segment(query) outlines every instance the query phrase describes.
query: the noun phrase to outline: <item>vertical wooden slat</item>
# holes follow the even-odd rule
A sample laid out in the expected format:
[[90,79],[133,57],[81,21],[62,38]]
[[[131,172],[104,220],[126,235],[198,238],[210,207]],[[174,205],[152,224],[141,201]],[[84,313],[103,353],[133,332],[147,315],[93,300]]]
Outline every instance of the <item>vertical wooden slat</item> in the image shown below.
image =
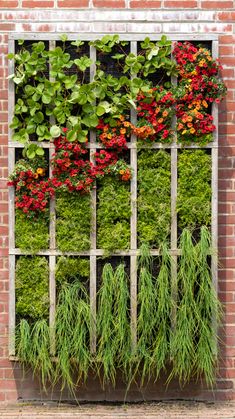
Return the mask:
[[[90,344],[91,352],[94,353],[96,352],[96,297],[97,287],[96,282],[97,278],[96,271],[97,271],[96,266],[97,261],[96,256],[92,255],[90,257],[90,295],[91,317],[91,329]],[[90,235],[91,249],[96,250],[96,230],[97,232],[96,223],[96,202],[97,198],[96,187],[91,192],[91,233]],[[90,46],[90,58],[92,59],[93,63],[90,68],[90,82],[94,79],[96,68],[95,64],[96,58],[96,49],[92,46]],[[95,163],[93,155],[96,151],[95,143],[96,141],[96,132],[91,130],[90,135],[90,162]]]
[[[15,255],[10,254],[9,257],[9,356],[15,356]],[[9,248],[12,251],[15,247],[15,194],[14,187],[9,187]],[[8,126],[12,122],[13,114],[14,116],[15,96],[15,88],[14,83],[10,78],[9,82],[8,99]],[[14,170],[15,160],[15,148],[10,148],[8,151],[8,165],[9,175]],[[14,73],[14,60],[8,60],[8,74],[10,75]],[[9,53],[15,53],[15,44],[14,40],[9,40]],[[9,135],[8,140],[11,141],[12,139],[12,129],[9,128]]]
[[[216,127],[214,134],[214,145],[217,146],[212,148],[212,176],[211,180],[212,190],[212,200],[211,205],[212,219],[211,224],[212,244],[212,248],[216,250],[216,253],[212,255],[212,278],[213,282],[216,292],[218,292],[218,258],[217,254],[218,246],[218,105],[214,102],[212,109],[212,113],[214,120],[214,124]],[[212,46],[212,55],[214,59],[218,58],[218,41],[213,41]]]
[[[215,147],[212,148],[211,153],[212,164],[211,183],[212,192],[211,205],[211,225],[212,247],[213,251],[212,253],[211,262],[212,278],[213,286],[217,295],[218,295],[218,232],[218,106],[215,102],[212,107],[212,113],[214,120],[214,124],[216,127],[214,134],[214,143]],[[212,46],[212,55],[214,59],[218,58],[218,41],[213,41]],[[218,323],[215,317],[212,320],[212,326],[215,332],[216,337],[217,336],[218,330]]]
[[[172,128],[174,132],[174,137],[173,146],[171,150],[171,250],[177,250],[177,170],[178,150],[176,146],[177,144],[176,117],[173,117],[172,124]],[[172,255],[171,262],[171,291],[173,303],[172,314],[172,327],[175,328],[177,309],[177,297],[178,293],[177,276],[177,254]],[[177,85],[177,78],[172,76],[171,81],[173,85]]]
[[[130,154],[130,158],[132,170],[131,189],[131,217],[130,221],[131,233],[131,250],[137,250],[137,147],[131,149]],[[137,256],[135,255],[130,257],[130,280],[131,312],[131,325],[132,347],[134,349],[136,345],[137,341]],[[131,43],[131,52],[137,55],[137,42],[133,41]],[[137,119],[136,113],[134,109],[131,109],[131,122],[135,124]],[[131,143],[136,143],[136,139],[135,135],[131,135]]]
[[[56,257],[50,254],[49,259],[49,291],[50,303],[49,318],[49,322],[51,334],[51,354],[55,355],[55,335],[54,326],[55,322],[56,300],[56,286],[55,275],[56,261]],[[50,198],[50,220],[49,225],[50,247],[51,252],[56,249],[56,225],[55,202],[55,198]],[[51,178],[52,172],[51,161],[53,154],[55,150],[53,142],[51,141],[49,151],[49,174]],[[49,41],[49,49],[51,50],[55,48],[55,41]],[[52,125],[54,122],[52,118],[50,121]],[[51,76],[49,75],[50,80],[53,80]]]

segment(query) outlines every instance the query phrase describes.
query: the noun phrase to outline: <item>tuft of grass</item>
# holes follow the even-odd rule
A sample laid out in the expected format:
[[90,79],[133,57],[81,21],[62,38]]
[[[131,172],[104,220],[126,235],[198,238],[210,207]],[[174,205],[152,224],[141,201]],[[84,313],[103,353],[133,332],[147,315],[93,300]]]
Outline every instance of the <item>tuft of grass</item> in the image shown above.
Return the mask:
[[102,384],[111,382],[115,386],[116,374],[117,368],[121,369],[126,376],[128,373],[129,358],[131,353],[131,337],[128,301],[129,303],[129,293],[126,272],[123,264],[119,265],[114,272],[110,263],[104,265],[102,276],[102,284],[98,294],[97,332],[98,338],[96,361],[99,375],[101,376],[100,370],[102,367]]
[[167,247],[164,243],[161,247],[161,264],[159,273],[156,282],[156,287],[155,294],[156,302],[155,325],[155,331],[153,339],[151,365],[152,374],[154,375],[154,379],[157,380],[161,371],[166,369],[166,365],[170,354],[170,342],[172,330],[171,329],[171,316],[173,304],[171,289],[171,264],[173,263]]
[[155,284],[155,280],[152,275],[152,258],[147,244],[143,244],[141,248],[141,252],[138,263],[139,273],[138,295],[137,302],[138,306],[137,327],[137,342],[135,364],[135,370],[134,377],[141,369],[142,380],[141,378],[142,385],[146,378],[150,378],[151,372],[151,364],[152,348],[155,324],[156,307]]
[[214,384],[216,375],[216,370],[218,363],[218,346],[217,325],[220,323],[222,314],[222,307],[217,297],[215,289],[212,280],[212,274],[210,266],[208,262],[208,255],[211,254],[211,236],[207,227],[203,226],[201,230],[200,240],[196,247],[198,263],[197,268],[197,276],[198,290],[196,298],[196,304],[198,309],[197,330],[196,357],[195,366],[197,378],[204,376],[208,386],[212,386]]
[[180,238],[180,243],[181,255],[178,264],[178,278],[177,276],[179,298],[174,329],[172,334],[170,352],[171,352],[172,370],[169,379],[175,376],[178,377],[180,383],[183,385],[188,382],[191,377],[195,367],[195,333],[197,314],[198,310],[194,294],[197,275],[197,256],[194,245],[192,241],[192,234],[188,229],[184,229]]
[[75,383],[77,383],[83,378],[85,381],[91,364],[91,357],[89,345],[90,327],[90,307],[88,294],[84,286],[77,278],[72,284],[65,283],[62,285],[58,300],[55,324],[56,348],[56,353],[58,360],[56,366],[56,380],[62,380],[62,388],[67,386],[72,390]]

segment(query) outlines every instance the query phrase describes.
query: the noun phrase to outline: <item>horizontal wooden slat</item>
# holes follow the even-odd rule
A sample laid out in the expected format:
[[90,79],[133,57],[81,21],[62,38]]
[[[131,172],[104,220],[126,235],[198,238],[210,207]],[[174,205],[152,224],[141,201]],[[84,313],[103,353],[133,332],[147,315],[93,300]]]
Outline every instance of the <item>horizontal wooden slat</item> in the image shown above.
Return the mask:
[[[34,33],[30,32],[20,33],[15,32],[9,34],[9,39],[13,39],[18,40],[20,39],[32,41],[37,41],[44,40],[42,41],[55,40],[60,40],[60,33]],[[181,34],[171,33],[167,33],[167,38],[173,41],[184,40],[191,41],[189,40],[203,41],[208,40],[206,41],[218,40],[218,34],[187,34],[179,33]],[[155,34],[153,33],[128,33],[122,34],[118,33],[121,40],[132,41],[142,41],[146,37],[151,37],[151,41],[156,41],[161,39],[162,33]],[[88,33],[84,34],[72,33],[68,33],[67,36],[69,41],[75,40],[79,39],[85,41],[90,41],[94,40],[99,39],[108,33],[96,33]]]
[[[218,148],[218,146],[215,142],[211,142],[205,145],[190,144],[174,143],[166,143],[168,144],[161,143],[147,144],[147,145],[134,142],[132,143],[127,143],[127,147],[130,149],[138,149],[138,150],[142,148],[153,149],[170,149],[174,148],[181,149],[211,149]],[[86,146],[88,149],[92,149],[96,148],[99,149],[103,149],[104,147],[102,144],[98,143],[87,143]],[[31,142],[39,145],[43,148],[48,149],[53,148],[53,145],[48,142]],[[23,148],[24,146],[23,144],[15,142],[9,142],[9,148]]]

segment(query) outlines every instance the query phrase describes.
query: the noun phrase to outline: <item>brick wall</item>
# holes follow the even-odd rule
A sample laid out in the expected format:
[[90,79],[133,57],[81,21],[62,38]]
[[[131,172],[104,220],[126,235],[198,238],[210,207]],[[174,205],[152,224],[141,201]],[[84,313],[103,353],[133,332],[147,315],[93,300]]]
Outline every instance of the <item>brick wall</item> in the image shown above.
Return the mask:
[[[60,32],[64,33],[75,32],[126,33],[124,32],[196,34],[212,33],[219,35],[219,56],[224,67],[223,76],[228,88],[227,98],[220,107],[219,116],[219,248],[221,266],[219,270],[219,293],[225,307],[224,327],[221,333],[222,339],[220,375],[214,392],[207,391],[200,385],[192,384],[182,391],[176,383],[172,383],[166,391],[161,382],[150,386],[141,394],[136,387],[130,391],[130,400],[151,399],[184,398],[211,399],[235,399],[235,236],[234,232],[235,216],[235,68],[235,1],[225,0],[92,0],[0,0],[0,402],[13,401],[19,398],[60,398],[55,389],[53,395],[42,395],[37,381],[27,374],[24,379],[20,367],[8,361],[7,334],[8,322],[8,196],[6,184],[7,174],[7,141],[8,137],[7,114],[8,82],[7,62],[8,36],[9,32]],[[120,382],[115,392],[102,391],[95,380],[91,379],[87,388],[82,389],[78,396],[82,399],[105,400],[120,400],[125,396]],[[62,397],[67,398],[66,393]]]

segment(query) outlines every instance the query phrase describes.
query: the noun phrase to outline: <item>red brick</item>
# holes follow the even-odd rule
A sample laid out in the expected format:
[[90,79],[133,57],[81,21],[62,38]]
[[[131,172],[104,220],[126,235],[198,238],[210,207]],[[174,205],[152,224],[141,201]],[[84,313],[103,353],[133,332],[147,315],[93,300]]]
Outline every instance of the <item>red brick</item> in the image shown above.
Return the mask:
[[165,0],[164,5],[164,7],[169,8],[196,8],[197,6],[197,2],[196,0],[192,1],[188,1],[170,0]]
[[202,1],[201,6],[203,10],[203,8],[208,9],[222,9],[233,8],[233,1],[228,1],[223,0],[219,1]]
[[130,2],[130,7],[133,8],[160,8],[161,6],[161,1],[149,0],[134,0]]
[[232,12],[222,12],[218,13],[218,18],[219,20],[228,21],[235,21],[235,13],[234,11]]
[[[15,28],[15,24],[11,23],[0,23],[0,31],[13,31]],[[1,48],[1,52],[3,52],[3,47],[4,49],[3,45]],[[4,72],[4,69],[3,70]]]
[[233,45],[235,41],[235,36],[233,35],[220,35],[219,39],[219,43],[222,44],[228,44]]
[[18,1],[16,0],[0,0],[0,8],[5,8],[9,9],[10,8],[14,8],[18,6]]
[[85,8],[89,6],[89,0],[59,0],[58,3],[58,7],[65,8]]
[[125,8],[125,0],[93,0],[93,5],[94,7],[107,8]]
[[23,8],[52,8],[54,5],[54,1],[46,0],[35,1],[33,0],[23,0],[22,5]]

